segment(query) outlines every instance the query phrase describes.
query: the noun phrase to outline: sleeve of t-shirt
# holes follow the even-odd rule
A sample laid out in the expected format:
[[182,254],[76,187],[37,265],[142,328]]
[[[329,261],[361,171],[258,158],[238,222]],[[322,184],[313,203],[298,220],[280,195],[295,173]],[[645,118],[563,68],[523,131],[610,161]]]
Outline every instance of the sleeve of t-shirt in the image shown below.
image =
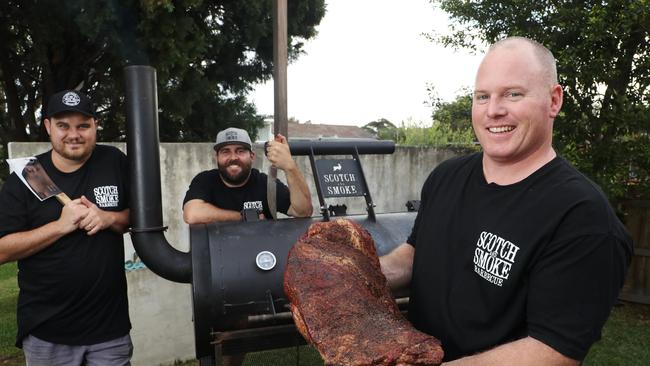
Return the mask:
[[279,180],[276,179],[277,185],[277,191],[276,195],[277,207],[278,211],[284,213],[285,215],[288,214],[288,210],[291,204],[290,199],[290,192],[287,186]]
[[608,233],[579,236],[549,245],[531,270],[528,299],[527,317],[528,331],[530,336],[548,345],[560,353],[573,359],[582,360],[593,343],[600,339],[602,328],[618,296],[619,291],[623,283],[629,262],[628,243],[619,239]]
[[420,198],[421,203],[413,225],[411,233],[405,242],[415,247],[416,245],[416,241],[417,231],[425,211],[428,204],[427,197],[429,196],[429,192],[428,192],[431,188],[431,183],[435,170],[429,176],[426,180],[422,187]]
[[[115,147],[105,145],[101,145],[102,150],[102,160],[94,163],[90,167],[104,166],[108,168],[107,174],[117,177],[119,197],[119,202],[117,206],[113,207],[103,207],[102,210],[111,211],[121,211],[129,208],[130,184],[128,164],[128,160],[126,156],[122,151]],[[100,146],[97,147],[99,150]]]
[[0,237],[16,232],[24,231],[28,229],[28,211],[26,194],[32,194],[24,185],[14,172],[8,178],[0,191]]
[[207,178],[207,172],[202,172],[193,178],[187,191],[183,201],[183,205],[189,201],[193,199],[200,199],[207,202],[210,202],[210,185]]
[[120,151],[119,154],[119,167],[122,178],[123,190],[122,188],[124,198],[123,202],[121,209],[122,210],[129,208],[130,204],[130,179],[128,165],[128,159],[124,153]]

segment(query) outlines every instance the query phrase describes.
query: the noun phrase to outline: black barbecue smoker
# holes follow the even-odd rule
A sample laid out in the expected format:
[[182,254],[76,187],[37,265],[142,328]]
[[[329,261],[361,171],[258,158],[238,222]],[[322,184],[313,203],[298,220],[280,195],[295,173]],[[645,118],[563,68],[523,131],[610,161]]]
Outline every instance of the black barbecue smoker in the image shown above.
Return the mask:
[[[132,242],[140,258],[153,272],[170,281],[191,284],[196,355],[201,365],[221,365],[221,356],[297,345],[304,342],[293,323],[283,289],[283,275],[289,249],[313,222],[328,220],[332,214],[341,215],[340,207],[331,210],[325,206],[325,197],[364,196],[368,214],[343,216],[361,224],[373,237],[380,255],[388,252],[407,237],[415,218],[415,212],[391,213],[376,213],[359,159],[359,154],[385,154],[394,152],[394,143],[389,141],[314,141],[290,142],[292,155],[308,155],[315,178],[322,216],[304,219],[287,219],[202,225],[191,225],[190,230],[190,252],[182,252],[173,248],[165,239],[162,213],[156,77],[155,69],[148,66],[130,66],[125,68],[128,135],[127,144],[132,184],[130,194]],[[352,159],[316,159],[328,155],[348,155]]]

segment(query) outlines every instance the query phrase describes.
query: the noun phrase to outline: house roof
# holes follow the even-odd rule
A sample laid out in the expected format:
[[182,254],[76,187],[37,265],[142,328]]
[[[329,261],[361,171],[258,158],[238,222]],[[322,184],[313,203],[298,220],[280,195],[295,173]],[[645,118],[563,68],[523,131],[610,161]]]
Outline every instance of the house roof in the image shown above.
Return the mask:
[[359,127],[355,126],[324,124],[300,123],[288,122],[288,132],[291,139],[306,138],[312,139],[317,138],[364,138],[376,139],[376,137],[371,133]]

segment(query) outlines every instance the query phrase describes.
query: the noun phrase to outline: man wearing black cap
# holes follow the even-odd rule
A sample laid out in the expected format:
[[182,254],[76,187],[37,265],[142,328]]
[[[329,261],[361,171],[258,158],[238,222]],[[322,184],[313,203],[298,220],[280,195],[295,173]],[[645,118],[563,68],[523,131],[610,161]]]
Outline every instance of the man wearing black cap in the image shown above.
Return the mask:
[[67,90],[55,94],[50,98],[45,115],[44,123],[53,149],[36,156],[44,170],[58,187],[73,200],[63,206],[53,198],[41,201],[21,182],[15,173],[8,178],[0,192],[0,264],[17,259],[19,268],[18,283],[20,289],[17,314],[18,332],[16,345],[23,348],[28,365],[128,365],[132,352],[125,276],[123,266],[124,255],[123,235],[129,224],[127,163],[125,155],[115,148],[96,144],[97,123],[95,109],[86,95],[73,90]]
[[[267,176],[252,167],[255,156],[249,135],[245,130],[237,128],[228,128],[218,133],[215,146],[215,158],[218,168],[200,173],[192,181],[184,199],[184,220],[189,224],[195,224],[219,221],[242,221],[242,211],[246,209],[256,209],[260,218],[271,218],[266,196]],[[279,134],[274,140],[268,143],[266,149],[267,157],[272,164],[286,173],[288,187],[277,180],[277,207],[280,212],[297,217],[309,217],[312,213],[311,194],[303,176],[291,155],[286,138]]]

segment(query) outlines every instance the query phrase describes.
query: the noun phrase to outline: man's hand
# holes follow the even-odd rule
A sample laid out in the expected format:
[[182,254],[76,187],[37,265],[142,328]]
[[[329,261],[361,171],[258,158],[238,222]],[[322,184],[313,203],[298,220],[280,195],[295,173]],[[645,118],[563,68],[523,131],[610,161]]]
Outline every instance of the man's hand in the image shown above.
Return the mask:
[[82,203],[82,199],[75,199],[64,205],[59,218],[57,221],[60,226],[61,230],[66,234],[74,231],[79,228],[80,223],[88,217],[89,211],[86,205]]
[[288,143],[286,137],[280,134],[276,134],[274,141],[269,141],[266,145],[266,151],[267,157],[272,164],[285,172],[290,195],[290,206],[287,212],[290,216],[299,217],[307,217],[311,216],[313,209],[311,202],[311,194],[303,176],[291,155]]
[[286,137],[278,133],[273,140],[268,142],[266,146],[266,154],[268,159],[272,165],[286,172],[290,171],[297,168],[297,166],[295,162],[292,158],[289,147]]
[[100,231],[105,229],[111,226],[113,222],[111,215],[104,211],[100,209],[93,203],[84,196],[83,195],[80,199],[81,204],[87,208],[88,214],[80,221],[78,225],[79,229],[86,230],[88,235],[93,235]]
[[15,260],[19,260],[31,256],[49,246],[62,237],[78,229],[80,224],[89,216],[90,210],[82,203],[82,199],[76,199],[65,204],[58,219],[42,226],[31,230],[11,233],[0,238],[0,264]]

